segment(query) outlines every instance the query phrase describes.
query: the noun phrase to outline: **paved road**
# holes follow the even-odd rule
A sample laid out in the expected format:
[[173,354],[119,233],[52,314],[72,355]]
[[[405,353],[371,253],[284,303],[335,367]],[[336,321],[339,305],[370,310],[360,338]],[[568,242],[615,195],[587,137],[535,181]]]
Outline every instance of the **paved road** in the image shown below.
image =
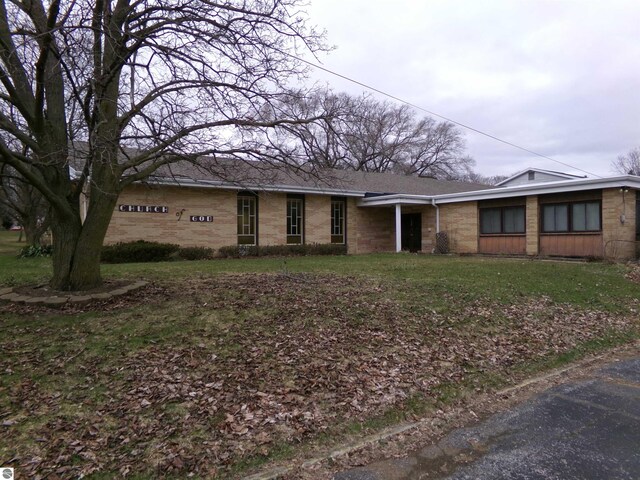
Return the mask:
[[334,475],[334,480],[368,480],[461,479],[548,480],[623,480],[640,479],[640,358],[608,365],[584,381],[554,387],[503,413],[494,416],[474,427],[454,431],[437,444],[414,453],[403,459],[381,462]]

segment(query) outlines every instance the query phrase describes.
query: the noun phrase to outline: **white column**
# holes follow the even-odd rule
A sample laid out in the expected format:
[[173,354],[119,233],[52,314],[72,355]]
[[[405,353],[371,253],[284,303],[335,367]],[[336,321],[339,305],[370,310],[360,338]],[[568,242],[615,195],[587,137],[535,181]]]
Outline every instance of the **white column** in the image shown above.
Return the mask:
[[400,252],[402,247],[401,244],[401,205],[396,203],[395,208],[395,234],[396,248],[396,252]]

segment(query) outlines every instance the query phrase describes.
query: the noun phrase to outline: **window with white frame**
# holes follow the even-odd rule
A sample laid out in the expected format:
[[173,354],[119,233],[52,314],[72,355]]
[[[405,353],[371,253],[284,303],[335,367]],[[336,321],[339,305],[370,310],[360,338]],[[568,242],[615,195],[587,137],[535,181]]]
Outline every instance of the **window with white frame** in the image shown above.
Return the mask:
[[286,218],[287,224],[287,233],[286,244],[304,244],[304,196],[299,196],[289,195],[287,198],[287,214]]

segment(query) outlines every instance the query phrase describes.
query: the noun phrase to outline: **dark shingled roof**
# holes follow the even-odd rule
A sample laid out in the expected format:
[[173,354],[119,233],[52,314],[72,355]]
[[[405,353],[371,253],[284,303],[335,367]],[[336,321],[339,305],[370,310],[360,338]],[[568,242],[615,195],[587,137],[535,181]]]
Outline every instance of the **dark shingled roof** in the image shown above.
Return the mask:
[[323,189],[366,194],[404,194],[428,196],[488,189],[495,187],[474,183],[451,181],[389,173],[376,173],[350,170],[318,169],[277,165],[272,163],[236,160],[232,159],[206,159],[199,159],[198,164],[185,161],[180,161],[161,168],[151,177],[150,181],[168,181],[186,184],[200,183],[204,185],[221,184],[236,186],[241,189],[262,190],[271,190],[281,188]]

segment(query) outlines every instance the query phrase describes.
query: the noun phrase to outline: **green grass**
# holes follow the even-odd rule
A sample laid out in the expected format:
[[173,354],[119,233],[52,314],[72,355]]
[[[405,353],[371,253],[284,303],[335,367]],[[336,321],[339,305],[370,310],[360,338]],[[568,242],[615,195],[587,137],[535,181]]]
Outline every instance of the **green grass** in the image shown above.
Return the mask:
[[[102,265],[104,278],[141,278],[161,281],[186,279],[227,273],[318,272],[369,276],[391,280],[406,286],[407,297],[428,298],[431,305],[437,308],[445,308],[450,303],[444,295],[453,295],[470,301],[487,296],[500,303],[511,303],[526,297],[548,296],[556,302],[614,311],[625,311],[631,299],[638,298],[637,286],[624,279],[625,266],[619,264],[541,261],[523,259],[390,254],[374,255],[244,259],[221,259],[204,261]],[[44,282],[51,274],[51,260],[46,258],[20,259],[11,254],[18,251],[17,232],[0,232],[0,286]]]
[[52,274],[51,261],[48,259],[38,258],[18,259],[17,256],[21,248],[25,246],[24,242],[18,242],[19,236],[19,232],[0,230],[0,285],[5,286],[12,286],[21,285],[29,283],[42,283],[48,280]]

